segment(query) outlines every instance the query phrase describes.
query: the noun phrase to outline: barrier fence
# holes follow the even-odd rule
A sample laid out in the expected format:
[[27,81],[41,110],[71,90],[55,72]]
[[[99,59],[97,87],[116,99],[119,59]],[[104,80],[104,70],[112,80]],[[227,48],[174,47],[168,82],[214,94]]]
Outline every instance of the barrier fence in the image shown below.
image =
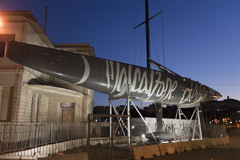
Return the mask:
[[[35,148],[52,144],[58,144],[62,141],[64,145],[71,145],[77,147],[81,146],[85,147],[87,144],[90,149],[89,153],[91,153],[89,159],[94,159],[93,155],[97,158],[105,155],[105,159],[113,154],[129,155],[131,148],[129,151],[129,145],[132,145],[132,140],[137,137],[141,137],[141,133],[146,133],[147,129],[143,124],[137,124],[133,125],[131,122],[131,132],[130,136],[134,137],[128,137],[127,128],[127,122],[128,118],[127,116],[105,115],[89,115],[89,119],[88,123],[0,123],[0,155],[4,155],[10,153],[27,150]],[[223,125],[211,125],[202,126],[203,138],[218,138],[226,136],[226,127]],[[176,126],[178,126],[171,123],[165,123],[164,126],[167,131],[185,136],[182,138],[187,140],[191,139],[192,127],[186,124],[182,126],[181,134],[175,131],[179,131]],[[55,151],[47,152],[44,153],[56,153],[61,150],[58,148],[47,148],[51,150],[55,149]],[[64,149],[70,149],[63,146],[62,152]],[[112,131],[110,133],[110,126],[112,125]],[[174,136],[178,139],[182,139],[178,136]],[[37,152],[33,151],[33,155]],[[110,123],[112,117],[112,124]],[[78,143],[77,145],[74,143]],[[112,146],[109,144],[113,144]],[[64,143],[69,142],[71,143]]]
[[[178,119],[163,119],[162,131],[171,134],[170,137],[173,137],[174,140],[181,141],[187,141],[193,138],[194,130],[195,127],[195,133],[197,133],[194,138],[195,139],[200,139],[199,133],[199,129],[198,125],[194,125],[196,124],[196,120],[181,120],[181,122],[180,123]],[[203,138],[216,138],[225,137],[226,135],[226,126],[223,124],[202,124],[201,126],[202,134]],[[147,133],[150,133],[150,131],[146,126],[141,119],[137,118],[135,118],[131,121],[133,121],[132,126],[133,124],[134,128],[132,131],[133,136],[141,136]],[[157,131],[156,130],[156,123],[155,118],[146,118],[147,123],[153,132]]]
[[80,124],[74,123],[68,123],[64,124],[54,123],[1,123],[0,126],[0,154],[24,150],[49,144],[58,143],[60,142],[73,140],[82,138],[86,138],[87,134],[87,124],[79,123]]
[[130,123],[131,126],[131,118],[126,115],[104,115],[96,114],[94,115],[89,115],[88,118],[88,131],[87,146],[87,150],[89,157],[89,159],[94,160],[99,160],[106,159],[104,160],[123,159],[128,159],[130,155],[131,157],[132,147],[132,135],[130,130],[130,135],[128,135],[127,124],[128,126],[128,119]]

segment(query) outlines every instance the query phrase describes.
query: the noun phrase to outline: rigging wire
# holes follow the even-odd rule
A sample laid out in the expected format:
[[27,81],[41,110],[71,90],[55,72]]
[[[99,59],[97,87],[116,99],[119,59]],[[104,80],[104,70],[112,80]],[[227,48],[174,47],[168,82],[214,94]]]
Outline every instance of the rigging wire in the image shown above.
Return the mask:
[[[135,29],[133,29],[133,41],[134,45],[133,43],[134,51],[134,65],[136,65],[137,58],[136,55],[136,39],[135,35],[136,37],[135,33]],[[137,2],[135,6],[136,6],[135,11],[136,11],[135,16],[135,21],[133,26],[135,26],[135,25],[137,22],[137,17],[140,17],[138,16],[139,14],[140,8],[139,1],[135,1]]]
[[157,5],[159,9],[161,9],[160,5],[160,1],[159,0],[155,0],[155,2]]
[[140,13],[140,2],[139,1],[135,1],[138,3],[134,6],[136,6],[135,10],[136,8],[135,12],[136,10],[135,16],[135,18],[134,27],[136,23],[137,25],[137,20],[139,16],[138,16]]
[[162,10],[161,16],[162,16],[161,20],[162,19],[161,23],[162,25],[162,45],[163,59],[163,65],[166,66],[165,59],[165,43],[164,38],[165,40],[164,31],[164,24],[163,13],[163,9],[161,9],[160,0],[159,2],[159,0],[155,0],[156,3],[160,11],[161,10]]
[[150,36],[153,43],[153,44],[155,51],[159,64],[160,64],[160,60],[156,46],[152,35],[150,31],[150,35],[152,36]]
[[165,47],[164,36],[164,30],[163,17],[163,13],[161,14],[162,16],[162,42],[163,56],[163,65],[166,66],[165,61],[165,49],[164,45]]
[[145,34],[143,34],[143,37],[141,47],[140,53],[139,66],[141,63],[141,59],[143,52],[143,46],[145,45],[143,45],[145,37]]
[[136,44],[135,39],[135,29],[133,29],[133,39],[134,43],[133,41],[134,53],[134,65],[136,65],[136,46],[135,42]]
[[[162,54],[163,59],[163,63],[164,67],[166,65],[165,62],[165,49],[164,45],[165,47],[164,34],[164,30],[163,17],[163,13],[161,13],[162,15],[162,22],[161,20],[162,26],[162,48],[163,56]],[[134,64],[136,64],[136,40],[135,31],[135,27],[134,29],[133,34],[134,40],[133,38],[134,43],[133,41],[134,45]],[[157,53],[158,53],[157,48],[154,42],[154,39],[152,38],[152,34],[150,32],[151,36],[150,36],[152,41],[153,41],[154,48],[156,52],[157,57],[159,64],[160,62],[160,58],[158,54]],[[139,65],[141,61],[142,53],[143,45],[140,46],[142,46],[140,54]],[[136,14],[137,16],[137,12],[136,10]],[[158,5],[159,7],[159,4]],[[136,19],[135,20],[136,22]]]

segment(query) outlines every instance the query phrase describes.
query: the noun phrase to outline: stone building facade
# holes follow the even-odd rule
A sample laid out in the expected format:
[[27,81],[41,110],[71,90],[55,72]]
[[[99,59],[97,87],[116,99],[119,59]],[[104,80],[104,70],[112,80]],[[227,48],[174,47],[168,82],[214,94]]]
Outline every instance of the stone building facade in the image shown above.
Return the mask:
[[93,98],[93,91],[64,81],[47,75],[32,69],[17,64],[8,59],[6,48],[6,41],[12,40],[37,45],[50,48],[54,48],[73,52],[77,54],[82,54],[94,56],[94,49],[88,44],[53,44],[43,30],[30,11],[0,11],[0,19],[2,23],[0,27],[0,122],[32,122],[47,123],[54,122],[58,123],[67,122],[86,122],[88,114],[93,112],[93,107],[94,103]]

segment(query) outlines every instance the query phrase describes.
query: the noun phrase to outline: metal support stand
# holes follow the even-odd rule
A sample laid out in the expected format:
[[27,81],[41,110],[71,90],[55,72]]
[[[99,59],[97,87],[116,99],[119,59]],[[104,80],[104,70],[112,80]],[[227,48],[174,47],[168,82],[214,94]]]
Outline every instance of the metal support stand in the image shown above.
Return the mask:
[[178,107],[177,112],[175,116],[175,119],[179,118],[181,120],[182,115],[186,120],[187,118],[183,112],[180,107]]
[[[201,140],[202,138],[202,132],[201,125],[200,116],[199,105],[197,105],[197,106],[194,110],[191,116],[190,120],[195,122],[191,125],[192,130],[193,128],[192,138],[192,140],[193,138],[194,140],[197,135]],[[175,119],[179,119],[180,128],[181,132],[181,140],[183,140],[183,136],[184,136],[182,131],[183,131],[184,127],[183,129],[182,118],[185,119],[187,119],[186,115],[183,112],[181,108],[181,107],[178,106],[177,112],[175,118]],[[198,127],[198,132],[197,130]]]
[[110,105],[109,112],[110,115],[109,120],[109,126],[110,130],[109,128],[110,142],[110,147],[114,146],[113,145],[111,139],[113,139],[113,133],[112,135],[113,128],[113,124],[112,126],[113,122],[112,113],[112,107],[113,109],[112,105],[112,101],[110,99],[109,102],[109,107]]
[[[193,127],[193,132],[192,139],[195,139],[195,135],[197,135],[202,141],[202,133],[201,124],[200,117],[199,106],[197,106],[194,111],[192,115],[190,120],[192,120],[192,119],[194,116],[195,113],[195,119]],[[196,129],[198,126],[199,131],[197,133]]]
[[130,117],[130,101],[128,96],[127,101],[127,114],[128,118],[127,122],[128,134],[128,143],[130,147],[130,139],[131,133],[130,129],[131,131]]
[[[114,135],[115,136],[117,132],[119,125],[121,129],[124,136],[126,136],[125,132],[124,131],[124,127],[127,131],[127,128],[124,122],[123,121],[122,117],[120,116],[121,117],[117,117],[118,123],[117,127],[115,128]],[[119,115],[118,111],[117,111],[113,105],[112,104],[112,108],[117,116],[118,115]],[[121,115],[123,115],[124,111],[125,111],[126,105],[125,107]]]
[[[127,107],[127,117],[128,115],[127,122],[127,128],[125,125],[121,117],[118,120],[118,122],[121,128],[124,135],[125,135],[123,127],[126,129],[127,129],[127,136],[129,147],[131,144],[131,122],[130,117],[131,113],[130,112],[131,108],[130,108],[132,103],[135,109],[138,113],[152,135],[155,141],[157,142],[156,138],[153,133],[153,132],[143,117],[138,109],[133,102],[130,97],[131,89],[130,85],[126,85],[125,87],[127,87],[127,91],[126,104],[121,114],[122,115],[123,115]],[[110,115],[112,115],[112,109],[114,110],[115,114],[119,115],[119,114],[112,104],[112,100],[111,99],[109,95],[109,97],[110,111]],[[112,118],[110,118],[110,136],[111,134],[112,129],[111,126],[112,122]],[[115,132],[115,134],[118,127],[118,125],[115,131]]]
[[[183,141],[183,130],[182,117],[182,115],[184,119],[187,119],[186,115],[185,115],[179,106],[178,107],[177,112],[175,116],[175,119],[179,119],[180,130],[181,132],[180,131],[181,141]],[[176,136],[175,139],[176,141]]]
[[201,123],[200,119],[201,121],[200,117],[200,113],[199,106],[197,106],[198,120],[199,130],[199,134],[201,141],[203,137],[202,136],[202,132]]
[[144,123],[145,124],[152,135],[155,141],[157,142],[157,140],[153,133],[153,132],[150,127],[149,127],[147,123],[143,117],[138,109],[132,101],[131,101],[135,109],[136,110],[143,121]]

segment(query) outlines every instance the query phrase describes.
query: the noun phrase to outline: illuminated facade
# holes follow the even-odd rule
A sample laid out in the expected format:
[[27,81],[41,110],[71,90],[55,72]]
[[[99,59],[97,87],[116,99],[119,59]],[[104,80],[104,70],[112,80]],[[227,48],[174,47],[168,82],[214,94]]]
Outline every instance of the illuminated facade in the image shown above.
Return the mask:
[[9,60],[5,48],[6,41],[11,40],[37,45],[45,47],[54,48],[92,56],[94,56],[94,49],[88,44],[53,44],[44,32],[30,11],[2,11],[0,14],[0,90],[0,122],[38,122],[42,123],[49,122],[87,122],[87,115],[92,112],[94,103],[93,100],[93,91],[83,87],[77,86],[56,78],[47,75],[37,71],[17,64]]

